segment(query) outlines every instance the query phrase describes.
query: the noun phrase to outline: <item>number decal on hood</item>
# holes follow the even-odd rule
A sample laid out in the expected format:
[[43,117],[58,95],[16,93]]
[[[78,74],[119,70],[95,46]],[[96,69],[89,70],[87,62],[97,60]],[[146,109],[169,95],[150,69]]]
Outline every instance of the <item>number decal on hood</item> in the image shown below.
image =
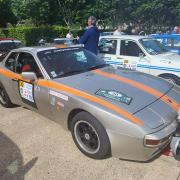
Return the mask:
[[123,93],[112,90],[109,90],[99,89],[95,94],[100,96],[115,100],[126,104],[129,105],[131,103],[132,99],[133,98],[126,96],[128,95],[123,94]]

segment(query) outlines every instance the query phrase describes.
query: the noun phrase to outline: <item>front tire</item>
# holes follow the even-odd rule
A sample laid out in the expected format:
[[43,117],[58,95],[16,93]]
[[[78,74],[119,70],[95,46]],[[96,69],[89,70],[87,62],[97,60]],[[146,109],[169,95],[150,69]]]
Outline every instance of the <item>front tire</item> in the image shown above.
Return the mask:
[[6,91],[2,85],[0,85],[0,103],[3,107],[10,108],[14,107],[14,103],[13,105]]
[[97,119],[87,112],[84,112],[84,111],[75,115],[72,120],[71,125],[71,133],[74,141],[79,150],[84,154],[89,157],[95,159],[103,159],[107,158],[111,156],[111,151],[109,139],[107,134],[104,128],[101,124]]

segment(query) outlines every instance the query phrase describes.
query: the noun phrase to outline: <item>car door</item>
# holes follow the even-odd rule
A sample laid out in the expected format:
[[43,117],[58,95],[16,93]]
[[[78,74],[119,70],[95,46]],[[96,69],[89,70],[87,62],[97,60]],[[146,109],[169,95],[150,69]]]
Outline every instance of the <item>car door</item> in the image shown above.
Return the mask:
[[[141,49],[136,41],[132,40],[121,40],[120,45],[120,52],[118,58],[121,58],[123,61],[123,67],[125,68],[137,70],[142,72],[149,73],[149,68],[150,63],[148,59],[146,58],[145,54],[142,49]],[[143,68],[146,66],[147,68]]]
[[22,101],[18,92],[18,86],[16,82],[17,82],[20,77],[15,71],[16,71],[16,61],[19,54],[18,52],[12,52],[7,58],[5,61],[4,68],[4,75],[2,79],[2,83],[12,102],[14,104],[22,105]]
[[117,65],[122,63],[117,59],[118,46],[119,47],[118,45],[119,43],[118,39],[112,39],[106,38],[102,38],[99,43],[99,56],[107,63],[113,65]]
[[[44,78],[43,74],[38,65],[35,59],[31,53],[25,52],[20,52],[16,62],[16,71],[15,69],[16,74],[18,74],[20,78],[16,78],[13,82],[12,84],[12,88],[16,91],[17,97],[17,99],[20,98],[22,102],[22,105],[28,108],[38,112],[47,117],[51,117],[51,114],[49,106],[50,105],[48,91],[50,90],[47,88],[38,86],[38,81]],[[22,79],[22,75],[21,74],[24,72],[33,72],[37,75],[37,80],[33,81],[29,81],[25,79]]]

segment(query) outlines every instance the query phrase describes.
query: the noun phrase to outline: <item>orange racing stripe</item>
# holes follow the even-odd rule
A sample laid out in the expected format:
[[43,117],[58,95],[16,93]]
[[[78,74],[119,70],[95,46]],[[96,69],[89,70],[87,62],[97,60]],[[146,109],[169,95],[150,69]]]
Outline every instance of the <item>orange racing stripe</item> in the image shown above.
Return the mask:
[[178,112],[178,110],[180,106],[175,100],[152,88],[142,84],[133,80],[127,79],[129,78],[122,77],[118,75],[113,74],[102,71],[98,69],[92,71],[93,73],[98,74],[105,77],[117,80],[122,82],[126,84],[128,84],[134,87],[144,91],[158,98],[162,98],[160,99],[176,111]]
[[0,69],[0,74],[1,74],[9,78],[14,79],[21,79],[22,81],[22,76],[21,75],[8,70],[2,69]]
[[114,105],[102,99],[96,97],[83,91],[72,88],[62,84],[53,82],[51,81],[43,80],[39,80],[38,83],[38,85],[51,88],[55,90],[58,90],[66,92],[76,96],[78,96],[82,98],[86,99],[92,102],[94,102],[111,110],[121,115],[134,123],[135,123],[142,126],[144,123],[140,120],[126,111],[117,106]]
[[[136,124],[143,126],[144,124],[141,120],[136,117],[132,115],[128,112],[115,105],[112,104],[102,99],[96,97],[92,95],[87,93],[80,90],[75,89],[59,83],[51,82],[53,81],[43,80],[38,80],[36,84],[44,87],[51,88],[55,90],[58,90],[63,91],[88,100],[92,102],[94,102],[107,108],[117,113],[131,121]],[[0,74],[1,74],[5,76],[12,79],[23,80],[22,76],[13,72],[4,69],[0,69]]]

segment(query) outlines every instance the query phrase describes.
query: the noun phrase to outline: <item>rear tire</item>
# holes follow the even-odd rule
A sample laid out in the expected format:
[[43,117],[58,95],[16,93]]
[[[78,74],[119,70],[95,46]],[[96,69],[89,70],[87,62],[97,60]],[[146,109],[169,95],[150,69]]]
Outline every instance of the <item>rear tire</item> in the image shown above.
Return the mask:
[[85,111],[79,113],[74,116],[71,122],[71,126],[70,127],[72,136],[75,143],[78,148],[82,153],[91,158],[96,159],[102,159],[109,158],[111,155],[111,151],[109,139],[107,134],[104,128],[101,124],[97,119],[87,112],[83,112]]
[[2,85],[0,85],[0,103],[3,107],[10,108],[14,107],[16,105],[12,104],[12,103],[6,91]]

